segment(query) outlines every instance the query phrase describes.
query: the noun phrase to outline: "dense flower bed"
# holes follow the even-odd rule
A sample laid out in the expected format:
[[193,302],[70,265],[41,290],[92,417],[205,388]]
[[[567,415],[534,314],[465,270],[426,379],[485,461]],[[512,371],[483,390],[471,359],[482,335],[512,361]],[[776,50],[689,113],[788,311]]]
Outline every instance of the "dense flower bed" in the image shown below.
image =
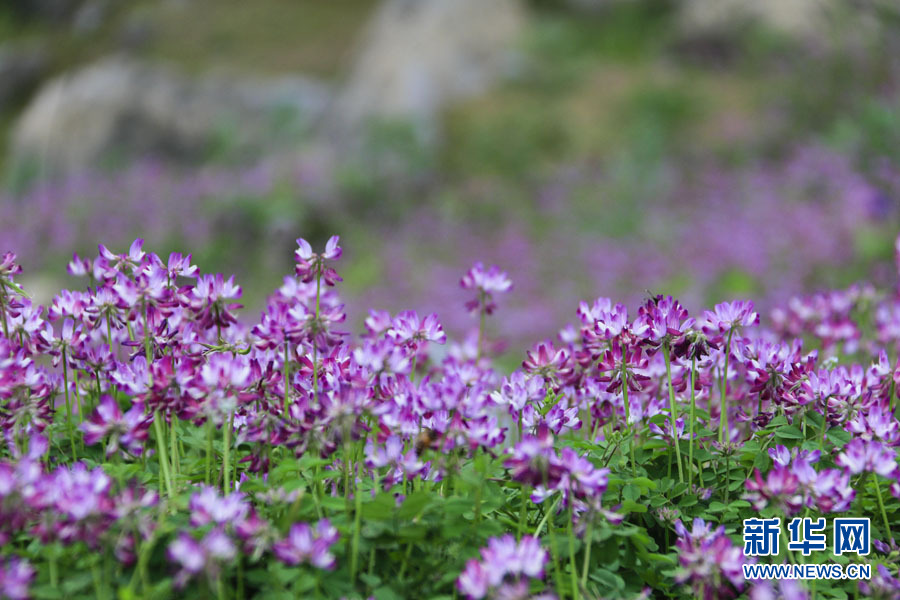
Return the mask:
[[[10,252],[0,262],[0,420],[5,442],[0,467],[0,597],[27,598],[312,597],[434,598],[753,597],[898,597],[896,528],[900,501],[896,381],[900,381],[900,295],[862,286],[795,299],[762,328],[752,302],[726,302],[693,317],[673,297],[649,296],[630,317],[625,306],[604,298],[577,307],[578,323],[528,350],[521,368],[505,377],[492,368],[491,317],[513,285],[505,271],[477,263],[460,280],[477,334],[459,344],[448,343],[438,316],[371,311],[359,337],[341,330],[346,317],[335,289],[342,250],[335,236],[320,253],[298,239],[296,270],[270,298],[256,325],[248,329],[236,318],[242,291],[232,278],[200,273],[189,257],[174,253],[165,261],[135,243],[122,255],[101,246],[98,257],[72,259],[68,272],[88,279],[85,291],[61,291],[47,308],[35,306],[15,280],[22,270]],[[783,546],[774,557],[745,557],[740,540],[743,518],[872,517],[873,550],[866,556],[807,556]],[[754,563],[863,562],[874,565],[872,580],[816,583],[744,581],[742,564]]]

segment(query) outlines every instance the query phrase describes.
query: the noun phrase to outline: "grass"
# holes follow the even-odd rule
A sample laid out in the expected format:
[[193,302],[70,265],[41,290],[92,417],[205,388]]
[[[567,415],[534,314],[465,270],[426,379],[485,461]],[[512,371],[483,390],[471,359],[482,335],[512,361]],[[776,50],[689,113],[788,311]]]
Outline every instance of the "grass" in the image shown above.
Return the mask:
[[238,0],[197,0],[186,3],[168,3],[161,6],[146,5],[147,23],[158,33],[147,50],[148,57],[169,61],[196,72],[212,68],[219,68],[248,71],[259,74],[302,73],[325,77],[334,77],[352,56],[358,36],[375,4],[375,0],[257,0],[251,3]]

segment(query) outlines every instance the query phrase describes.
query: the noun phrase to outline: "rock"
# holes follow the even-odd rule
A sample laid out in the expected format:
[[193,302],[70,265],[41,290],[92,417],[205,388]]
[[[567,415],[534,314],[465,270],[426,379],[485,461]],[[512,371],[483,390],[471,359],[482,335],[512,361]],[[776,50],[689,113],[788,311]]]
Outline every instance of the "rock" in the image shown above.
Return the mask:
[[118,162],[145,157],[182,162],[197,162],[207,157],[211,149],[224,143],[235,156],[254,155],[263,149],[277,149],[277,143],[294,143],[302,128],[286,126],[301,120],[306,123],[316,120],[329,101],[330,93],[323,84],[297,77],[286,77],[272,80],[238,79],[221,75],[189,78],[167,69],[120,57],[113,57],[56,78],[45,84],[14,126],[11,151],[14,164],[36,159],[43,169],[52,173],[69,172],[96,165],[112,157]]
[[795,39],[822,42],[834,28],[835,23],[846,23],[846,18],[850,18],[855,24],[869,28],[872,24],[872,11],[864,10],[862,6],[856,7],[844,0],[713,0],[680,0],[679,19],[681,32],[687,36],[718,36],[731,33],[749,24],[760,25],[767,29]]
[[72,18],[72,26],[74,31],[80,34],[89,34],[97,31],[102,27],[109,17],[110,13],[110,6],[108,0],[90,0],[83,3],[74,14]]
[[385,0],[376,12],[366,31],[348,78],[329,111],[325,129],[328,136],[343,140],[360,138],[369,122],[380,120],[402,120],[411,123],[422,141],[432,141],[438,136],[438,114],[448,103],[484,92],[514,66],[514,44],[524,25],[524,11],[517,0]]
[[38,85],[48,70],[49,62],[46,53],[37,47],[18,47],[7,44],[0,47],[0,103],[0,112],[25,99]]

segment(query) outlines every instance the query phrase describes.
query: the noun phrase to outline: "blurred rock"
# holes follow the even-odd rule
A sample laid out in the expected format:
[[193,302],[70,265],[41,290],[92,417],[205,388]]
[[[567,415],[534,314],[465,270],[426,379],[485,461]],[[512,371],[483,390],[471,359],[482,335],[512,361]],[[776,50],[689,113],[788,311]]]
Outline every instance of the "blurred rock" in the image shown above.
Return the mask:
[[748,1],[742,0],[682,0],[681,23],[686,34],[707,34],[741,26],[753,21],[775,31],[794,35],[805,35],[821,26],[824,15],[823,6],[830,0],[760,0]]
[[74,14],[72,18],[72,26],[75,32],[82,34],[96,33],[108,18],[110,13],[110,6],[108,0],[90,0],[83,3]]
[[484,92],[514,66],[514,43],[524,26],[524,11],[517,0],[385,0],[372,18],[358,51],[356,61],[345,84],[328,114],[325,131],[328,136],[339,141],[358,140],[372,121],[402,119],[412,124],[421,141],[430,142],[437,138],[439,113],[449,102]]
[[0,112],[23,100],[35,89],[46,74],[49,67],[49,61],[45,52],[40,47],[23,47],[7,44],[0,47],[0,83]]
[[251,156],[263,149],[277,149],[278,143],[296,143],[296,135],[302,135],[303,126],[317,119],[329,101],[330,91],[323,84],[299,77],[286,77],[268,80],[243,79],[221,76],[186,77],[161,67],[119,57],[105,59],[72,73],[60,76],[46,83],[15,124],[11,152],[14,163],[37,160],[41,169],[54,173],[76,170],[112,159],[119,162],[146,157],[182,162],[200,161],[224,144],[232,156]]
[[[893,0],[681,0],[680,17],[681,30],[685,35],[716,36],[731,33],[749,24],[754,24],[789,37],[819,44],[828,44],[834,35],[846,29],[854,30],[845,33],[856,34],[864,37],[877,32],[880,13],[888,9]],[[848,28],[848,22],[852,22],[853,26]]]

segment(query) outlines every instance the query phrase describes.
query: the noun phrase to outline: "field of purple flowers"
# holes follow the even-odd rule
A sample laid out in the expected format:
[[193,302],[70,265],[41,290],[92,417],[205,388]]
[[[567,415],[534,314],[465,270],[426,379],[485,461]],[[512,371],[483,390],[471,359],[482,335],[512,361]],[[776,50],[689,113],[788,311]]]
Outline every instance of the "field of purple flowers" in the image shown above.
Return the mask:
[[[440,315],[370,310],[362,333],[345,332],[347,316],[337,292],[342,251],[335,236],[321,250],[297,239],[294,271],[269,298],[259,319],[249,326],[238,319],[242,290],[232,277],[201,273],[190,255],[172,254],[165,261],[136,241],[121,255],[101,245],[99,256],[72,258],[67,271],[85,280],[82,290],[62,290],[43,308],[16,282],[23,270],[11,252],[0,262],[0,421],[5,442],[0,453],[0,598],[498,598],[897,598],[900,552],[892,532],[900,527],[900,480],[896,382],[900,381],[900,292],[864,284],[791,300],[762,320],[750,301],[725,302],[692,315],[671,296],[647,296],[633,311],[604,297],[572,307],[578,323],[533,346],[512,374],[495,369],[492,324],[516,289],[504,270],[477,263],[458,280],[475,334],[456,343],[446,338]],[[783,544],[776,555],[756,558],[742,553],[742,521],[750,517],[871,517],[872,549],[867,556],[800,553]],[[865,581],[745,581],[743,563],[872,564],[872,578]]]

